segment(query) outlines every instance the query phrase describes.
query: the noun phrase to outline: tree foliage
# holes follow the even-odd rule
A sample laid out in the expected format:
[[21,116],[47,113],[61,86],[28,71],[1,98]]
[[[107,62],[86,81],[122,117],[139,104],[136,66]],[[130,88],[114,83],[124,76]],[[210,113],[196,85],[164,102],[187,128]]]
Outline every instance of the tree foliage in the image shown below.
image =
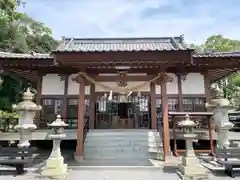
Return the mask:
[[[39,53],[48,53],[57,46],[58,42],[53,39],[51,30],[44,24],[33,19],[26,14],[17,11],[17,0],[0,0],[0,51],[10,52],[15,53],[30,53],[34,52]],[[3,81],[0,90],[0,109],[11,112],[11,104],[16,103],[20,100],[21,95],[25,88],[29,85],[28,81],[8,72],[1,73],[1,78]]]

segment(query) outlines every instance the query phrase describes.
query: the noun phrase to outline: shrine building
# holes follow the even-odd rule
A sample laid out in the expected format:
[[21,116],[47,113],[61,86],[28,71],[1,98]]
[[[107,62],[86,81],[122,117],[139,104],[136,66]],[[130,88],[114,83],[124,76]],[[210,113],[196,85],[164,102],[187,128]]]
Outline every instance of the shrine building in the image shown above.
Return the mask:
[[82,156],[84,143],[84,128],[87,124],[89,129],[156,129],[158,117],[163,124],[164,142],[165,153],[168,153],[170,137],[169,132],[172,127],[168,112],[206,112],[205,103],[211,100],[211,84],[216,82],[230,74],[240,69],[240,53],[206,53],[196,54],[193,49],[189,48],[185,42],[183,36],[177,37],[143,38],[91,38],[87,39],[75,38],[64,38],[58,47],[49,54],[40,54],[36,53],[28,54],[20,54],[0,52],[0,64],[4,72],[11,72],[22,78],[25,78],[34,83],[37,91],[36,98],[36,103],[42,105],[43,109],[41,113],[37,115],[35,122],[39,129],[47,129],[46,125],[56,119],[56,115],[60,114],[62,118],[69,125],[68,129],[75,129],[77,142],[76,153]]

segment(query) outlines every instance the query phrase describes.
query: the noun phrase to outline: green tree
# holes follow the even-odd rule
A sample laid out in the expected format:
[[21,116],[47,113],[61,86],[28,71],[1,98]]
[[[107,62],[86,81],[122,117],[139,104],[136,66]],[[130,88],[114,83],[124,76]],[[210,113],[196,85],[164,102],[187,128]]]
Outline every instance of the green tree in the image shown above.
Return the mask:
[[[15,53],[29,53],[33,52],[40,53],[49,53],[53,49],[55,49],[58,43],[52,36],[51,30],[44,24],[33,19],[26,14],[17,11],[17,7],[18,5],[16,0],[0,0],[0,51],[3,51]],[[0,109],[11,112],[11,105],[19,101],[22,93],[29,83],[26,79],[22,79],[15,75],[8,72],[3,72],[0,76],[3,81],[0,88]],[[34,84],[30,86],[35,87]]]

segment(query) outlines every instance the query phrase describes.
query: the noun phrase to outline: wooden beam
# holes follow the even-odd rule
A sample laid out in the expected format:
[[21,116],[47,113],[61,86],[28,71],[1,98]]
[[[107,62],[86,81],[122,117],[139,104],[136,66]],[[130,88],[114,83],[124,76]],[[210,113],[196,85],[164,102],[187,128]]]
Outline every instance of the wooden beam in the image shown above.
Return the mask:
[[56,60],[62,63],[62,64],[72,62],[83,62],[81,63],[88,62],[116,62],[139,61],[137,62],[144,61],[148,61],[165,62],[167,58],[169,63],[180,62],[190,62],[189,51],[149,51],[129,52],[123,51],[125,52],[80,52],[64,53],[66,52],[61,53],[57,53],[55,54]]
[[[108,82],[117,81],[121,80],[121,77],[117,75],[113,75],[109,76],[105,75],[99,75],[97,76],[90,76],[93,78],[97,81],[100,82]],[[156,76],[150,75],[128,75],[125,77],[127,81],[148,81],[154,78]]]
[[7,58],[1,59],[0,57],[0,62],[3,66],[8,65],[10,66],[13,65],[24,66],[22,65],[31,66],[48,65],[53,65],[53,59],[28,59],[20,58],[22,59],[14,58],[16,59],[12,58]]

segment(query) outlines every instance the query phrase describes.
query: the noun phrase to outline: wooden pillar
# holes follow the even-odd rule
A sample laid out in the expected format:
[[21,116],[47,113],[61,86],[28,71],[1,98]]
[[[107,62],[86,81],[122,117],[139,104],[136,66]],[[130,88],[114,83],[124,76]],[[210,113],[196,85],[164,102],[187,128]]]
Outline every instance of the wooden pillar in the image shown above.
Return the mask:
[[[42,105],[41,101],[42,89],[43,74],[39,72],[38,71],[37,80],[37,85],[36,92],[37,90],[36,99],[36,104],[38,105]],[[35,124],[38,126],[40,125],[41,117],[41,111],[37,111],[39,112],[36,112]]]
[[203,73],[204,79],[204,84],[205,92],[206,102],[209,102],[211,99],[211,85],[209,75],[207,71]]
[[178,108],[176,109],[180,112],[183,112],[183,101],[182,86],[182,81],[180,75],[177,75],[177,79],[178,91]]
[[79,95],[78,112],[78,123],[77,134],[77,138],[76,155],[77,157],[82,159],[83,157],[84,146],[83,142],[84,134],[84,110],[85,92],[85,87],[84,76],[83,78],[80,74],[77,78],[77,82],[79,83]]
[[[208,103],[210,102],[212,98],[211,93],[211,84],[208,72],[207,71],[203,73],[204,78],[204,82],[205,94],[206,102]],[[209,154],[214,155],[214,149],[213,134],[213,119],[211,116],[208,120],[208,127],[209,135],[210,145],[211,153]],[[206,109],[207,111],[211,111],[210,109]]]
[[68,99],[67,100],[68,93],[68,89],[69,75],[65,75],[64,80],[64,90],[63,105],[63,114],[62,112],[63,119],[66,123],[68,119],[67,116],[67,112],[68,114],[67,110],[68,102],[67,103]]
[[151,128],[153,129],[157,129],[157,120],[156,113],[157,115],[156,108],[156,88],[155,83],[151,83],[150,85],[151,101]]
[[89,118],[89,129],[94,129],[95,127],[95,84],[91,84],[90,87],[90,103]]
[[161,82],[161,103],[162,109],[163,125],[163,129],[164,133],[163,138],[164,146],[164,150],[165,160],[166,158],[166,157],[170,156],[170,132],[169,127],[168,110],[168,100],[167,91],[166,82],[165,80]]

